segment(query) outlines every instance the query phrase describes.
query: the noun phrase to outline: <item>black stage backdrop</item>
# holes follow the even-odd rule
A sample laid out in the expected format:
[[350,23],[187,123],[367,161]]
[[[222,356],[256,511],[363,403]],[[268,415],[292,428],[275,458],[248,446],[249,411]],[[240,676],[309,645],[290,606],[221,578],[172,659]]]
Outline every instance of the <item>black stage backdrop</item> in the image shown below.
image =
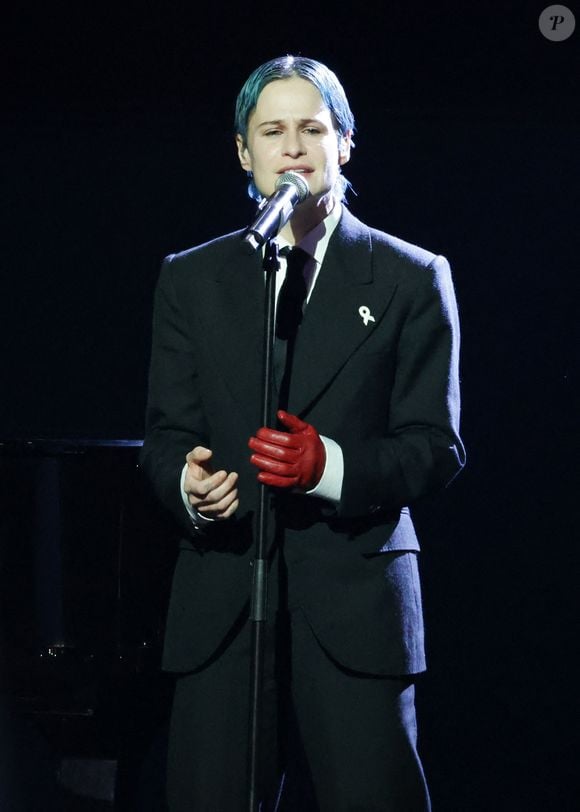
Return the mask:
[[452,264],[462,319],[463,431],[469,466],[448,492],[416,511],[423,542],[422,564],[430,669],[419,685],[420,741],[437,811],[570,810],[576,807],[577,752],[571,745],[577,707],[576,645],[578,456],[578,366],[577,189],[579,30],[564,42],[548,41],[537,26],[545,2],[421,5],[416,2],[314,7],[311,3],[199,7],[178,3],[32,9],[3,17],[2,152],[1,438],[142,438],[153,290],[162,257],[247,224],[253,210],[235,154],[232,135],[233,104],[240,84],[255,65],[283,53],[298,53],[327,62],[342,79],[357,119],[356,148],[345,172],[358,195],[350,197],[351,210],[364,221],[447,256]]

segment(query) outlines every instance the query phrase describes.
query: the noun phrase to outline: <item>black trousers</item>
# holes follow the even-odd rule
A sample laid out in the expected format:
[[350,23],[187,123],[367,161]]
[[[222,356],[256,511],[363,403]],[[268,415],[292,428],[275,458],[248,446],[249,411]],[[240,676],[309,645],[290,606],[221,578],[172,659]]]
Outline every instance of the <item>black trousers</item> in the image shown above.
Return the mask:
[[[340,665],[321,647],[300,608],[286,609],[281,602],[268,625],[265,665],[262,743],[264,758],[263,812],[429,812],[430,803],[417,746],[413,680],[409,678],[380,677],[354,672]],[[171,724],[168,765],[168,803],[170,812],[240,812],[247,810],[247,778],[249,695],[250,628],[247,623],[219,657],[197,672],[177,678]]]

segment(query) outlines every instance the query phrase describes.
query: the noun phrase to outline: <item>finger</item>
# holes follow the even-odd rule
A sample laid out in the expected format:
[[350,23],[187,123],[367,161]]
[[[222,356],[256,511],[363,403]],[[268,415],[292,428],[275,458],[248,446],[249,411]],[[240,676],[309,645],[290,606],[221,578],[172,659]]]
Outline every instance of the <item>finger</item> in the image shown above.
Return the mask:
[[230,492],[222,499],[217,502],[207,503],[200,502],[195,508],[202,514],[209,518],[225,518],[230,516],[237,508],[239,504],[238,491],[235,489]]
[[263,484],[280,488],[290,488],[295,486],[297,482],[297,477],[281,477],[268,473],[262,472],[258,474],[258,480]]
[[264,427],[261,427],[256,433],[256,437],[262,440],[286,447],[296,447],[297,439],[294,435],[287,432],[283,432]]
[[265,457],[258,454],[253,454],[250,458],[250,462],[261,470],[267,472],[284,477],[296,477],[295,465],[273,460],[269,457]]
[[227,509],[221,514],[220,514],[219,518],[223,518],[225,519],[231,517],[235,512],[239,506],[239,498],[236,498]]
[[308,427],[309,425],[296,416],[283,410],[278,410],[277,415],[278,419],[282,424],[293,432],[297,432],[302,431]]
[[201,501],[205,504],[218,504],[222,500],[233,492],[237,490],[236,486],[238,477],[237,473],[230,473],[222,483],[209,491]]
[[188,473],[198,480],[203,479],[213,474],[214,472],[211,462],[212,453],[211,450],[200,446],[196,447],[186,455],[186,460],[188,468]]
[[283,447],[269,443],[257,438],[251,438],[248,444],[252,450],[262,455],[272,457],[270,458],[283,460],[289,462],[294,462],[299,458],[300,454],[296,449]]
[[189,452],[186,456],[186,461],[189,463],[200,463],[205,462],[210,459],[212,455],[212,451],[202,446],[197,446]]
[[204,509],[204,511],[198,510],[199,515],[207,519],[210,519],[214,521],[218,520],[217,521],[229,518],[233,515],[239,506],[239,499],[235,499],[229,507],[222,511],[218,513],[210,513]]
[[188,467],[184,483],[184,489],[187,494],[190,494],[199,499],[205,498],[209,492],[223,484],[227,477],[226,471],[219,471],[211,475],[204,478],[197,477],[192,469]]

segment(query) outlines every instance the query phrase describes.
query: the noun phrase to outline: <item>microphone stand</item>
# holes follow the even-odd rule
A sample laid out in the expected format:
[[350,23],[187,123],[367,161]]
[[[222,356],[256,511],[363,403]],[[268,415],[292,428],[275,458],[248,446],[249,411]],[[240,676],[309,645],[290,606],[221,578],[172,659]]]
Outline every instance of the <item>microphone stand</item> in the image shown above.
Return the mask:
[[[260,747],[260,734],[264,653],[265,647],[265,629],[267,609],[267,586],[268,578],[267,563],[270,507],[271,495],[267,486],[261,483],[257,519],[257,532],[251,589],[250,618],[252,629],[252,643],[250,683],[249,760],[248,765],[249,775],[248,812],[259,812],[262,783],[262,763]],[[275,332],[275,286],[276,273],[279,269],[278,246],[271,238],[265,244],[263,266],[266,278],[264,321],[263,379],[261,425],[270,426],[273,421],[272,407],[274,338]]]

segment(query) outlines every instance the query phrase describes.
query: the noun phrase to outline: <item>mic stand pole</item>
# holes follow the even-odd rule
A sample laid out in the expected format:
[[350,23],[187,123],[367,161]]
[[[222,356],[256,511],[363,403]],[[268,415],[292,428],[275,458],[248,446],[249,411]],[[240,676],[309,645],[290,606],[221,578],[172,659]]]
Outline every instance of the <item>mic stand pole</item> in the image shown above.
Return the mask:
[[[260,736],[263,670],[267,605],[267,564],[270,504],[271,495],[267,486],[261,483],[257,519],[257,534],[253,567],[251,591],[250,618],[252,629],[252,646],[250,680],[249,764],[249,779],[248,812],[258,812],[262,787],[262,761],[260,749]],[[263,381],[261,425],[270,427],[273,421],[272,402],[273,355],[274,351],[276,273],[279,269],[278,246],[272,239],[266,241],[263,265],[266,277],[264,328]]]

